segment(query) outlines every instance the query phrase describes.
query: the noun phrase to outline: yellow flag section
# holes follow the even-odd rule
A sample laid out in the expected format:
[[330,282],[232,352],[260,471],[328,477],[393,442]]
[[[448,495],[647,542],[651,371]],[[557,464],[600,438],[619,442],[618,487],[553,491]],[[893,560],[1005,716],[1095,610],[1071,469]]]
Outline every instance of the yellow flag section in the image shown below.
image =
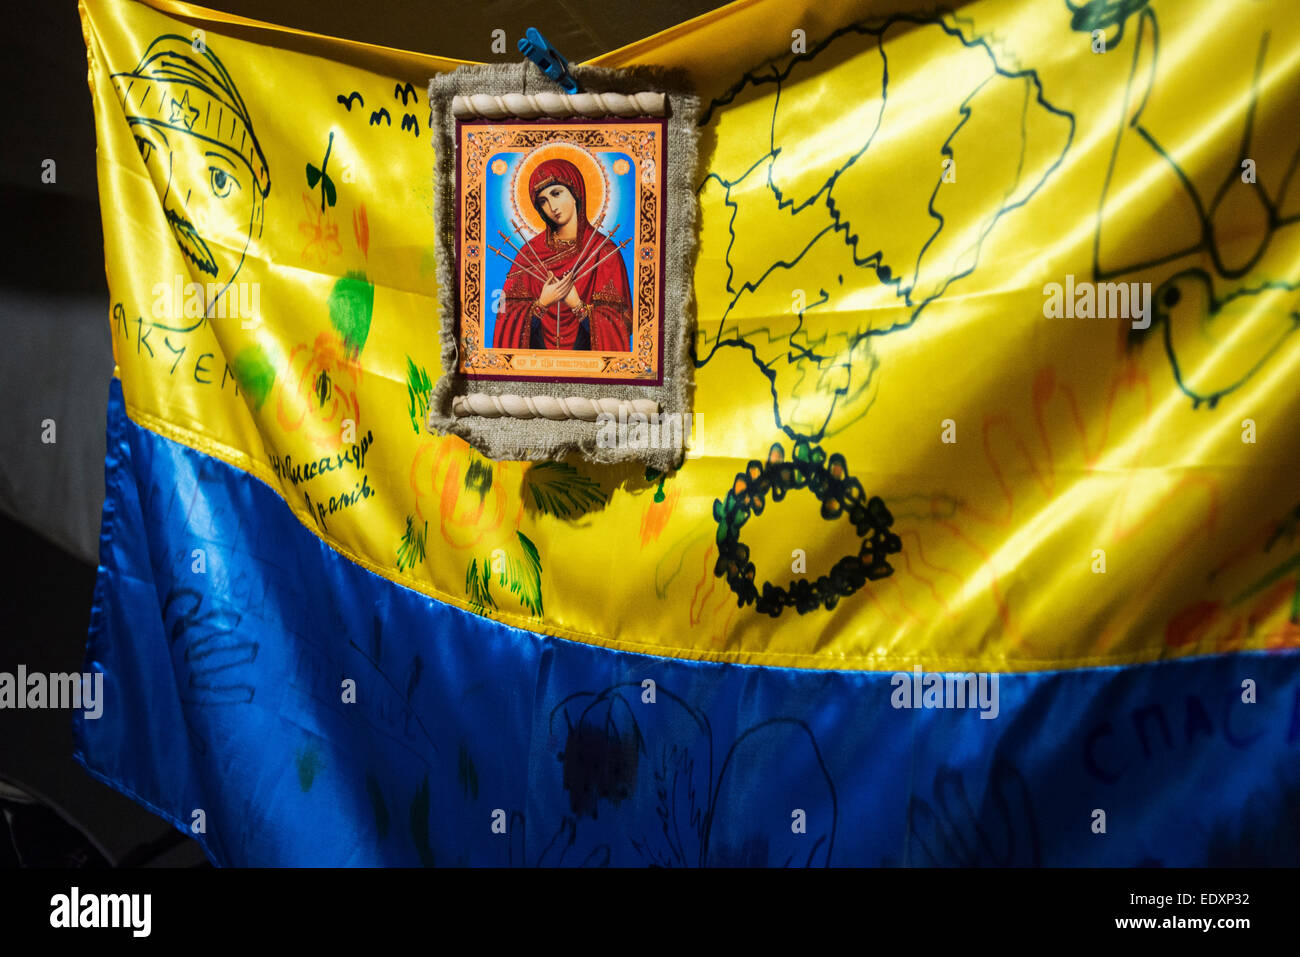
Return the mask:
[[[455,62],[303,34],[182,4],[81,2],[95,106],[114,351],[133,420],[262,478],[327,544],[380,575],[510,624],[607,646],[673,656],[813,668],[1027,671],[1297,644],[1300,409],[1300,185],[1297,180],[1300,26],[1284,0],[1246,4],[976,2],[944,15],[841,3],[740,2],[599,59],[601,64],[655,63],[689,70],[707,103],[700,181],[696,441],[685,466],[668,476],[581,463],[491,463],[458,440],[424,434],[425,393],[439,373],[426,79]],[[864,528],[889,521],[899,549],[873,564]]]

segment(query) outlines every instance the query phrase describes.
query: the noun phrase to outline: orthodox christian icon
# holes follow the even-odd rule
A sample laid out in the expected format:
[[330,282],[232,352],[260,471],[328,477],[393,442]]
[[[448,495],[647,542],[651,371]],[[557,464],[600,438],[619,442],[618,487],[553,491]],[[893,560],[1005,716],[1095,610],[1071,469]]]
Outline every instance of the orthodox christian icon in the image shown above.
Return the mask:
[[438,328],[443,372],[429,395],[427,429],[436,434],[457,434],[487,457],[500,461],[559,459],[572,453],[602,464],[636,460],[664,472],[680,466],[689,444],[682,423],[692,422],[694,285],[699,100],[684,75],[645,66],[614,70],[576,65],[570,71],[579,90],[562,92],[533,62],[466,65],[430,78],[430,125],[434,149],[434,205],[438,278]]
[[655,118],[576,120],[458,122],[458,254],[460,371],[470,378],[525,379],[656,384],[662,381],[664,120]]
[[[523,245],[504,282],[504,304],[494,330],[493,343],[495,348],[567,349],[617,352],[630,351],[632,313],[626,264],[610,237],[591,224],[586,211],[586,191],[581,172],[574,163],[558,158],[540,162],[529,177],[528,193],[545,226]],[[566,306],[571,320],[565,323]]]

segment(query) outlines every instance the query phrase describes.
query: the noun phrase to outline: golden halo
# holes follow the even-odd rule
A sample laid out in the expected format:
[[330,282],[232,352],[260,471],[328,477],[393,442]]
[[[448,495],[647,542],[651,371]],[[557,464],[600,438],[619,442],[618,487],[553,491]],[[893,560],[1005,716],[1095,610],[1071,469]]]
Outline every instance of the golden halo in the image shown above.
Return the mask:
[[594,225],[605,210],[607,188],[605,168],[590,152],[574,144],[559,142],[543,145],[529,152],[515,168],[511,196],[516,216],[536,233],[546,230],[546,224],[532,202],[528,187],[532,172],[540,163],[552,159],[564,159],[574,164],[582,175],[586,194],[586,216]]

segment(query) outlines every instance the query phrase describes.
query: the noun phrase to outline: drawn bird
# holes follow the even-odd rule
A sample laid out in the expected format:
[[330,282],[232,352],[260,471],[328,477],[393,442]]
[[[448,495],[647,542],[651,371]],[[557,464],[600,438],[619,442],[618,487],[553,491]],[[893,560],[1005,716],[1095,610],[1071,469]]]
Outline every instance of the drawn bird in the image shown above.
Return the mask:
[[[1126,95],[1126,115],[1116,137],[1099,213],[1093,270],[1099,280],[1156,268],[1196,254],[1203,268],[1185,268],[1161,283],[1152,298],[1153,320],[1150,328],[1129,330],[1129,347],[1148,341],[1157,327],[1162,329],[1165,347],[1177,385],[1199,407],[1214,408],[1222,396],[1240,387],[1280,348],[1297,325],[1298,285],[1285,279],[1267,277],[1266,255],[1277,242],[1277,232],[1300,221],[1300,194],[1295,175],[1300,159],[1300,146],[1285,138],[1258,107],[1271,34],[1265,30],[1259,37],[1245,109],[1240,117],[1238,147],[1212,189],[1198,190],[1193,172],[1182,167],[1162,142],[1147,115],[1158,76],[1160,41],[1156,14],[1148,8],[1141,13]],[[1144,237],[1144,256],[1118,264],[1117,253],[1131,242],[1126,234],[1107,235],[1106,220],[1118,205],[1110,198],[1126,195],[1135,177],[1149,178],[1162,168],[1171,190],[1161,226]],[[1280,152],[1279,156],[1259,165],[1254,158]]]
[[[1300,142],[1260,112],[1260,90],[1271,34],[1261,33],[1248,87],[1243,92],[1247,103],[1238,121],[1235,154],[1225,154],[1222,172],[1214,168],[1212,184],[1196,170],[1180,165],[1158,129],[1171,121],[1167,111],[1158,117],[1149,117],[1160,71],[1160,38],[1155,12],[1142,11],[1124,102],[1125,118],[1116,132],[1107,179],[1103,187],[1095,247],[1095,269],[1098,280],[1161,265],[1197,252],[1208,257],[1218,277],[1240,280],[1260,263],[1279,229],[1300,222],[1300,185],[1295,174],[1300,163]],[[1142,257],[1123,256],[1132,239],[1108,220],[1114,215],[1125,216],[1125,204],[1139,178],[1153,190],[1167,193],[1165,227],[1144,238]]]
[[1152,297],[1152,323],[1148,329],[1130,329],[1129,344],[1140,344],[1160,329],[1178,387],[1193,400],[1193,409],[1203,402],[1213,409],[1222,397],[1240,387],[1273,355],[1300,326],[1300,284],[1270,280],[1255,286],[1238,288],[1221,299],[1215,295],[1210,274],[1194,267],[1175,274],[1159,286]]
[[1256,130],[1260,81],[1271,35],[1265,31],[1260,40],[1250,100],[1244,121],[1238,154],[1213,196],[1206,214],[1204,242],[1217,273],[1230,278],[1242,278],[1261,261],[1278,230],[1300,220],[1293,192],[1297,164],[1300,160],[1300,143],[1288,159],[1282,160],[1280,176],[1276,163],[1269,164],[1268,175],[1261,175],[1253,158],[1266,155],[1273,130]]

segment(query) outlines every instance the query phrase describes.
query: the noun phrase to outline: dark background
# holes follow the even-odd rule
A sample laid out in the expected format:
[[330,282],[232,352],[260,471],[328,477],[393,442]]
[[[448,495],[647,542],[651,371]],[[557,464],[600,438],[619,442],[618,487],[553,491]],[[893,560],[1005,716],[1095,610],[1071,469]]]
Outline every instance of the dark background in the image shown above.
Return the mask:
[[[0,212],[5,232],[0,267],[0,535],[4,563],[0,591],[0,671],[80,672],[94,586],[104,482],[106,406],[113,366],[95,158],[95,136],[84,43],[76,4],[70,0],[40,0],[6,8],[0,51],[6,99],[0,160]],[[533,25],[569,60],[580,62],[680,23],[723,4],[703,0],[512,0],[411,2],[407,0],[215,0],[208,6],[258,20],[370,43],[466,60],[497,61],[518,59],[513,43]],[[93,835],[115,861],[169,836],[173,829],[142,807],[92,778],[74,760],[71,712],[54,710],[0,712],[0,775],[42,794]],[[188,839],[152,859],[158,865],[192,865],[205,860],[197,844]],[[505,29],[510,54],[496,56],[490,50],[492,30]],[[40,438],[44,419],[56,420],[57,442],[45,445]],[[42,183],[42,163],[54,159],[56,182]]]

